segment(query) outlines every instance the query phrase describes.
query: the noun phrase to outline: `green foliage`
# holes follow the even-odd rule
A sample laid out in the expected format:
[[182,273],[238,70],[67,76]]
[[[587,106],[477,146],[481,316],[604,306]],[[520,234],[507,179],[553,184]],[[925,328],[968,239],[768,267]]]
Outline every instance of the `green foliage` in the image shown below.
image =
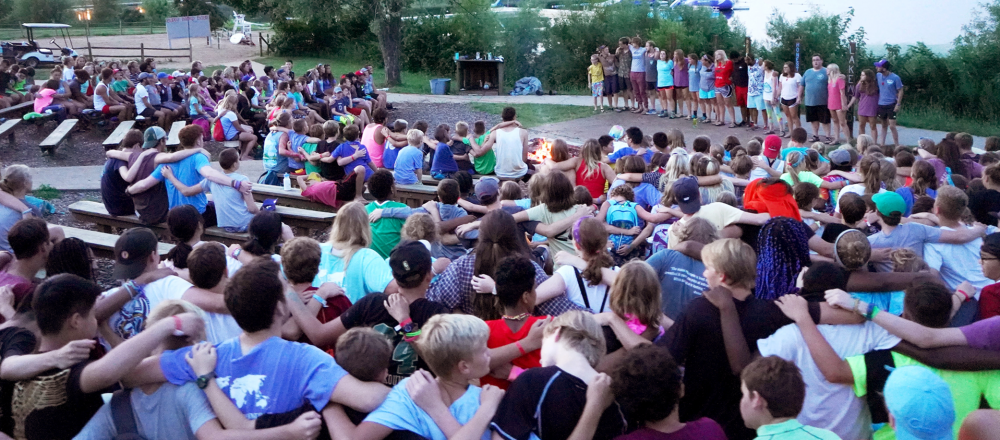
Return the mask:
[[849,42],[853,41],[857,43],[857,51],[860,55],[865,52],[865,33],[863,27],[851,35],[847,33],[855,12],[851,11],[840,15],[816,13],[791,23],[781,14],[775,15],[767,25],[767,36],[777,44],[763,51],[762,55],[774,61],[779,67],[784,61],[795,61],[795,47],[796,39],[800,40],[800,57],[799,70],[803,71],[811,66],[811,58],[813,54],[821,54],[826,64],[837,63],[845,73],[849,52]]
[[145,18],[156,23],[165,22],[165,19],[169,17],[178,16],[179,13],[173,2],[169,0],[143,0],[142,7],[145,11]]
[[205,0],[174,0],[174,4],[180,16],[210,15],[210,24],[212,29],[216,29],[220,27],[226,18],[217,6]]
[[22,22],[64,22],[71,17],[69,0],[14,0],[13,14],[17,21]]
[[42,184],[36,189],[31,192],[34,196],[44,200],[51,200],[59,198],[61,195],[61,191],[51,186],[46,184]]
[[122,10],[118,0],[93,0],[93,9],[92,20],[100,22],[113,21],[118,20],[121,14]]

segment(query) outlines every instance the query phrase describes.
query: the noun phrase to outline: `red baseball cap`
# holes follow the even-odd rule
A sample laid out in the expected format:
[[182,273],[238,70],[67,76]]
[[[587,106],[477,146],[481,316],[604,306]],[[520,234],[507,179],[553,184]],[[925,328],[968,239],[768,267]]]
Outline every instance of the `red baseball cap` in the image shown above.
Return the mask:
[[763,155],[770,159],[776,159],[780,153],[781,147],[782,142],[780,137],[776,135],[768,135],[765,139],[764,146]]

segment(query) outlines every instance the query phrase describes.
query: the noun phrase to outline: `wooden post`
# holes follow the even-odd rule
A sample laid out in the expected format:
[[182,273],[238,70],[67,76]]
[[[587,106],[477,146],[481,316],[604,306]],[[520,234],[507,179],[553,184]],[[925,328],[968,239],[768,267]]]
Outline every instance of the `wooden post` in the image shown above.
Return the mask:
[[189,62],[193,62],[193,47],[189,45],[188,52],[189,52],[188,59],[189,57]]
[[[845,92],[845,97],[849,96],[853,96],[855,84],[856,54],[857,44],[853,41],[849,41],[849,54],[847,72],[847,86]],[[845,107],[846,113],[845,111],[848,135],[848,136],[853,138],[854,134],[853,130],[854,114],[853,110]],[[841,104],[846,106],[847,102]]]
[[746,36],[745,41],[745,51],[744,55],[748,57],[751,51],[751,38]]
[[144,50],[144,43],[140,43],[140,60],[144,60],[145,59]]
[[258,33],[258,45],[260,53],[260,56],[263,57],[263,38],[262,34]]
[[120,35],[124,35],[123,28],[123,23],[121,19],[119,21]]
[[718,50],[718,42],[719,38],[718,34],[714,34],[713,37],[713,51]]
[[151,19],[149,22],[149,33],[152,34],[153,32],[153,24]]
[[794,52],[795,58],[795,62],[796,72],[800,71],[800,55],[801,43],[801,39],[797,38],[796,40],[795,38],[795,48]]
[[90,61],[94,61],[93,53],[92,52],[92,48],[88,40],[88,48],[87,46],[88,52],[88,56]]

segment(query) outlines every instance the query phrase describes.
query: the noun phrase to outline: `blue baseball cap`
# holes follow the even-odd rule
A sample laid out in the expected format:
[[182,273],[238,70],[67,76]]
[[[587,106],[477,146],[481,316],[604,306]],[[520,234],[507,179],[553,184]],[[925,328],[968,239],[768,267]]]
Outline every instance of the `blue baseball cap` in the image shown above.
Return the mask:
[[889,375],[884,388],[884,399],[888,410],[895,419],[895,431],[897,440],[953,440],[953,426],[955,419],[955,410],[950,388],[944,380],[926,368],[919,366],[905,366],[896,369]]
[[690,215],[699,211],[701,206],[700,190],[697,178],[692,176],[687,176],[676,180],[672,185],[671,190],[673,194],[675,201],[682,213]]

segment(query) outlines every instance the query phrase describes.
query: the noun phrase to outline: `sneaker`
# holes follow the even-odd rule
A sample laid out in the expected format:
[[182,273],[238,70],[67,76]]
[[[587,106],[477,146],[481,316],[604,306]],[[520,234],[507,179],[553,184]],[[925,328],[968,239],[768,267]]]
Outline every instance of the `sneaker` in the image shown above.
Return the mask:
[[651,109],[646,112],[646,115],[655,115],[658,113],[655,110]]

